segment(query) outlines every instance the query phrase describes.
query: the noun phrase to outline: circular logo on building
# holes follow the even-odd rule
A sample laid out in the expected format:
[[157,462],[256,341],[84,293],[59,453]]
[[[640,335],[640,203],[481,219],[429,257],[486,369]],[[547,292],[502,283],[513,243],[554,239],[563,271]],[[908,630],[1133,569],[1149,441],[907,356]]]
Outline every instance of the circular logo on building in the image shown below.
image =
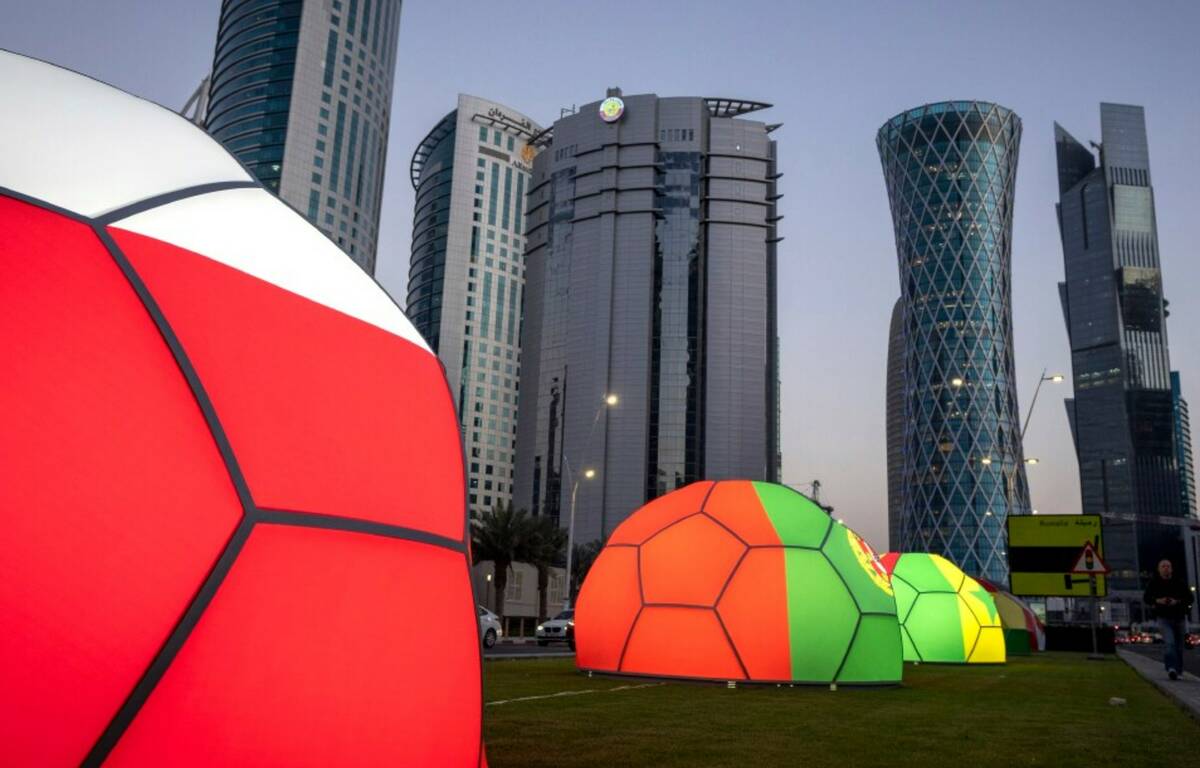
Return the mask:
[[622,98],[615,97],[608,97],[601,102],[599,109],[599,116],[604,122],[611,123],[615,122],[621,118],[625,110],[625,106]]

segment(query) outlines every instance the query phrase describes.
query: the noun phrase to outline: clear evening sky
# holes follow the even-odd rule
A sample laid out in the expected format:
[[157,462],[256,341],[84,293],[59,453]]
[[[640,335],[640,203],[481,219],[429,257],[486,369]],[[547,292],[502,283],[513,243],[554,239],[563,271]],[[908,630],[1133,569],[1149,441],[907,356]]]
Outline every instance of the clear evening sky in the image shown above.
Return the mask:
[[[520,3],[404,0],[377,277],[404,302],[413,196],[407,168],[414,146],[465,92],[500,101],[548,125],[565,108],[602,98],[608,85],[633,93],[735,97],[772,102],[776,107],[755,117],[779,123],[781,185],[780,314],[784,480],[797,486],[820,478],[826,500],[877,547],[886,547],[884,379],[889,314],[899,290],[892,227],[873,135],[884,120],[909,107],[945,99],[987,99],[1014,109],[1024,121],[1014,222],[1013,307],[1020,406],[1027,409],[1042,367],[1070,375],[1069,351],[1055,284],[1064,274],[1054,211],[1057,193],[1052,124],[1056,119],[1081,140],[1098,139],[1101,100],[1146,106],[1165,291],[1172,312],[1168,322],[1172,368],[1180,370],[1200,433],[1200,197],[1200,45],[1200,2],[749,2],[613,0]],[[180,108],[211,64],[220,0],[1,0],[0,47],[53,61],[169,106]],[[1026,439],[1026,454],[1042,460],[1028,471],[1034,507],[1045,512],[1079,512],[1077,469],[1062,401],[1070,392],[1069,381],[1044,387]]]

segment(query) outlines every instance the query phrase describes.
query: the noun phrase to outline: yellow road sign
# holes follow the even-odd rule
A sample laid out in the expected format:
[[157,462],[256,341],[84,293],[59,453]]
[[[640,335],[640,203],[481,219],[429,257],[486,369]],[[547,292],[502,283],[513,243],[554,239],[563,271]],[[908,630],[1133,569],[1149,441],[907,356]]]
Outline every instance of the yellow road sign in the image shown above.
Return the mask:
[[[1084,546],[1089,543],[1099,555],[1103,556],[1102,527],[1101,518],[1097,515],[1024,515],[1008,517],[1008,554],[1011,590],[1013,594],[1027,596],[1065,596],[1090,597],[1088,577],[1071,573]],[[1096,596],[1107,596],[1107,578],[1102,575],[1096,575]]]

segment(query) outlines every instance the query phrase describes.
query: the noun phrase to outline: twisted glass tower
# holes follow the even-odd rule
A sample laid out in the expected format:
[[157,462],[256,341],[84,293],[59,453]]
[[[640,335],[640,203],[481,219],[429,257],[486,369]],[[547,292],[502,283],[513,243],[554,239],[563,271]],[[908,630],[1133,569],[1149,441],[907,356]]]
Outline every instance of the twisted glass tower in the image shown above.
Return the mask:
[[898,114],[880,128],[877,139],[893,220],[899,265],[904,343],[903,449],[899,541],[901,551],[924,551],[944,555],[969,573],[1006,584],[1005,523],[1008,515],[1029,512],[1015,387],[1010,294],[1012,205],[1022,123],[1013,111],[987,102],[955,101],[927,105]]

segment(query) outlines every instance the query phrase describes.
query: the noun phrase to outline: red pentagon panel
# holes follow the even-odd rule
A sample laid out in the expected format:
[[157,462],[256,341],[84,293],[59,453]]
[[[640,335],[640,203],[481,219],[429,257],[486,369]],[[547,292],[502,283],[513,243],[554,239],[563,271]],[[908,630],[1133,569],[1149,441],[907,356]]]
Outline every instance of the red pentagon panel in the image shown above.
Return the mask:
[[[741,480],[719,482],[713,490],[705,504],[704,511],[736,534],[747,543],[751,545],[780,545],[780,539],[772,523],[763,509],[757,492],[752,482]],[[756,514],[749,510],[757,510]]]
[[710,481],[701,481],[689,485],[684,488],[654,499],[620,524],[609,537],[607,544],[640,544],[673,522],[700,511],[709,490],[714,484]]
[[780,548],[751,549],[737,569],[718,606],[717,610],[751,679],[770,681],[792,680],[793,676],[790,662],[791,654],[789,639],[788,601],[784,549]]
[[147,237],[112,227],[113,236],[142,277],[189,355],[211,398],[258,506],[359,518],[423,530],[454,539],[464,538],[463,468],[457,421],[440,364],[434,355],[390,333],[190,251]]
[[[696,514],[669,526],[644,543],[640,549],[642,594],[645,602],[705,606],[713,606],[747,547],[728,531],[703,514]],[[705,567],[697,568],[696,562],[703,562]]]
[[462,552],[406,540],[327,529],[261,524],[254,529],[218,592],[174,661],[110,755],[111,766],[170,765],[180,766],[243,765],[330,766],[349,762],[360,765],[475,766],[480,763],[480,648],[469,582]]
[[0,637],[0,765],[63,765],[80,763],[141,676],[201,584],[241,517],[241,508],[224,465],[192,393],[156,326],[114,261],[90,228],[53,212],[0,196],[0,354],[8,363],[0,380],[0,474],[0,508],[5,546],[0,562],[0,615],[6,628]]
[[630,636],[620,671],[625,673],[732,680],[744,679],[743,672],[714,611],[710,609],[670,607],[645,607],[639,617]]
[[576,618],[577,664],[584,668],[602,670],[617,670],[625,640],[642,604],[638,584],[638,549],[633,547],[620,546],[604,548],[592,565],[576,604]]

